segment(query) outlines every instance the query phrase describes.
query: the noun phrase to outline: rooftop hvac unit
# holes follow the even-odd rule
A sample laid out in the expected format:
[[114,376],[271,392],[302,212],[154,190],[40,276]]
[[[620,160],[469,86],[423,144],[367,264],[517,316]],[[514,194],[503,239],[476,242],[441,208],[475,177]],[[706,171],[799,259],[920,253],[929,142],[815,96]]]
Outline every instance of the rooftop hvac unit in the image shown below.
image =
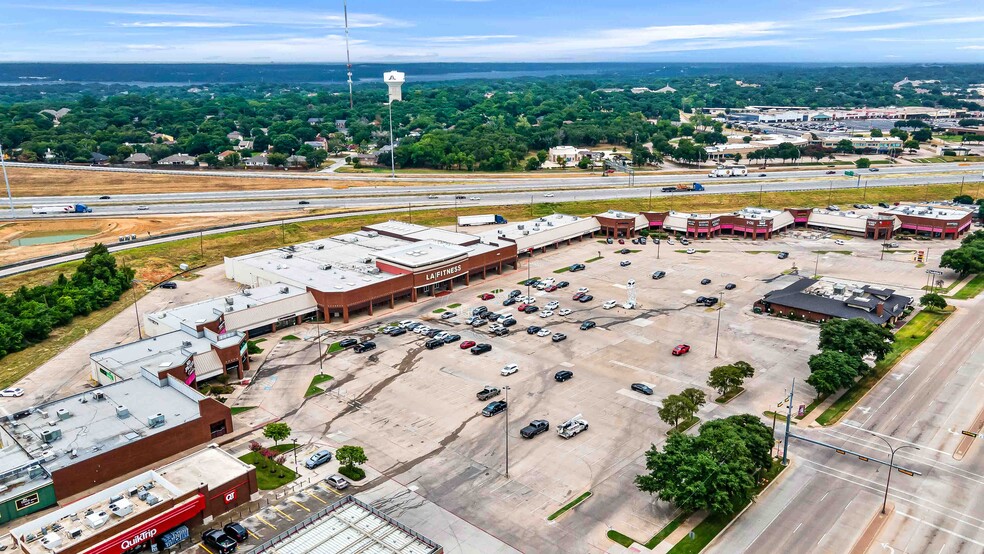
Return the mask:
[[125,419],[130,416],[130,412],[126,407],[122,405],[118,405],[116,408],[116,414],[119,419]]
[[544,222],[542,221],[546,221],[546,218],[542,217],[538,219],[540,220],[538,221]]
[[48,419],[49,415],[47,411],[43,411],[43,410],[39,412],[41,416],[42,419]]
[[367,234],[368,237],[373,238],[378,237],[378,232],[374,231],[368,231]]
[[330,264],[321,264],[320,266],[319,264],[319,269],[324,270],[328,270],[332,269],[332,265]]
[[358,237],[354,236],[350,236],[352,237],[349,237],[349,241],[354,243],[357,242],[358,242]]
[[525,230],[523,231],[523,235],[529,235],[531,231]]
[[101,527],[106,524],[109,519],[109,514],[104,511],[100,511],[93,513],[87,514],[85,517],[86,524],[93,529],[97,529]]
[[247,288],[242,290],[242,294],[245,296],[251,296],[252,293],[250,289]]
[[226,297],[225,299],[225,303],[230,306],[234,304],[234,299],[231,297]]
[[280,287],[279,291],[281,294],[285,294],[289,293],[289,287],[287,286],[282,286],[284,287]]
[[230,305],[228,307],[227,305],[225,311],[228,312],[232,312],[234,311],[234,307]]
[[60,548],[63,542],[61,536],[56,533],[52,532],[44,536],[40,539],[41,544],[46,548],[50,550],[54,551]]
[[67,531],[69,536],[69,538],[74,539],[81,537],[82,533],[82,529],[77,527],[76,528],[70,529]]
[[156,414],[156,415],[148,417],[147,423],[149,427],[154,428],[165,425],[166,419],[164,415],[160,413]]
[[97,391],[92,393],[93,399],[97,401],[101,401],[105,400],[105,395],[102,391]]
[[367,270],[368,274],[376,275],[381,273],[380,269],[377,267],[372,267]]
[[133,504],[128,500],[122,499],[109,505],[109,510],[114,515],[121,518],[133,512],[134,508]]
[[60,429],[54,428],[52,429],[46,429],[41,432],[41,437],[44,443],[51,443],[61,438],[62,434]]
[[550,227],[554,226],[553,222],[548,221],[547,224],[548,227]]
[[318,243],[320,244],[315,244],[314,247],[315,250],[323,250],[324,248],[324,244],[322,244]]
[[286,259],[290,259],[294,256],[292,254],[288,253],[283,253],[281,256],[281,258]]
[[368,257],[363,259],[363,263],[368,264],[372,263],[372,258]]
[[72,413],[63,408],[56,411],[56,415],[59,420],[66,420],[72,417]]
[[185,348],[190,348],[192,345],[191,341],[182,341],[182,347]]
[[150,494],[150,493],[145,490],[140,490],[137,495],[138,499],[143,500],[145,501]]
[[131,487],[127,492],[128,496],[132,497],[137,495],[139,491],[140,490],[136,487]]
[[833,285],[833,291],[834,293],[839,295],[844,294],[846,290],[846,285],[844,284],[838,283]]
[[161,499],[156,496],[152,494],[148,494],[148,496],[144,499],[147,504],[151,506],[155,505],[161,501]]

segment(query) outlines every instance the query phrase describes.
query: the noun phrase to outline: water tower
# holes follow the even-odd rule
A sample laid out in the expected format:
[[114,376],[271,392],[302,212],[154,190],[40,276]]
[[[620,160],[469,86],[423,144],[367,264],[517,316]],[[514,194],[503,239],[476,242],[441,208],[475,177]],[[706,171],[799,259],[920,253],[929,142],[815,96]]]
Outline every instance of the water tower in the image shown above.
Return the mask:
[[389,90],[389,102],[402,101],[402,86],[405,81],[405,73],[397,71],[384,72],[384,81],[387,85]]

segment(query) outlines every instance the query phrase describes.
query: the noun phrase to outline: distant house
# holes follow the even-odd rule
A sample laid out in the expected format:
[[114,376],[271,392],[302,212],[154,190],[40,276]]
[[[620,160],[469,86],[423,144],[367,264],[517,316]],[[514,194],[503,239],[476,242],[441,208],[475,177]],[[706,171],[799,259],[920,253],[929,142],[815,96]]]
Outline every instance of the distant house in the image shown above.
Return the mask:
[[336,119],[334,122],[335,126],[337,130],[342,132],[346,132],[347,126],[347,120],[343,119]]
[[296,154],[288,157],[286,161],[289,167],[298,167],[306,165],[307,161],[306,157],[302,155],[296,155]]
[[243,159],[243,164],[247,167],[269,167],[270,165],[266,155],[264,154],[258,154],[251,157]]
[[245,140],[240,140],[238,144],[234,146],[234,150],[252,150],[254,144],[253,140],[247,140],[243,139]]
[[312,141],[304,141],[303,145],[308,145],[315,149],[327,150],[327,140],[314,140]]
[[124,159],[123,162],[124,164],[135,165],[143,165],[150,164],[152,160],[150,156],[144,153],[137,152]]
[[157,165],[186,166],[193,166],[197,164],[196,157],[185,154],[175,154],[158,160]]
[[318,117],[311,117],[313,118],[308,118],[307,122],[311,125],[316,125],[320,124],[324,122],[324,118]]
[[174,144],[175,142],[173,136],[161,133],[152,133],[151,136],[153,142],[158,142],[162,144]]
[[678,90],[668,85],[667,85],[663,87],[652,92],[663,94],[661,93],[674,93]]
[[557,146],[549,149],[548,154],[548,160],[560,164],[562,160],[568,165],[576,164],[580,159],[581,155],[578,149],[572,146]]
[[653,92],[652,90],[647,87],[634,87],[630,89],[630,92],[634,94],[640,94]]
[[96,152],[92,152],[89,160],[91,164],[98,165],[107,165],[109,162],[109,156]]
[[239,132],[238,131],[234,131],[232,132],[231,132],[226,135],[227,139],[234,142],[238,142],[242,140],[243,140],[244,136]]

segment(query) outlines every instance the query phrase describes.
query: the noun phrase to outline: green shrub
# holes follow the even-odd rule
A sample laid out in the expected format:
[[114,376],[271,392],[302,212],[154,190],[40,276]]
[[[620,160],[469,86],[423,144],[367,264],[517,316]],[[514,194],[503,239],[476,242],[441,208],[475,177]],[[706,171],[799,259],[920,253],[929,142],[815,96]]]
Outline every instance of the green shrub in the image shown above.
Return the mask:
[[365,478],[365,472],[363,469],[356,466],[351,467],[347,466],[340,466],[338,470],[340,474],[353,481],[359,481]]

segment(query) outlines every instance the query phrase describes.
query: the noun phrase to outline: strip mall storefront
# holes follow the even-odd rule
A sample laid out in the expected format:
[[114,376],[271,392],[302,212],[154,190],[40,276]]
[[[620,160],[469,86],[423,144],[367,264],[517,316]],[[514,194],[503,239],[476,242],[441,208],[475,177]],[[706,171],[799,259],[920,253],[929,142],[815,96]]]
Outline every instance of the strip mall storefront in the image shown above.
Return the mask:
[[205,506],[205,499],[203,495],[197,494],[191,499],[138,525],[132,527],[90,548],[83,550],[87,554],[120,554],[136,552],[150,548],[152,543],[159,537],[176,528],[197,518],[200,519]]

